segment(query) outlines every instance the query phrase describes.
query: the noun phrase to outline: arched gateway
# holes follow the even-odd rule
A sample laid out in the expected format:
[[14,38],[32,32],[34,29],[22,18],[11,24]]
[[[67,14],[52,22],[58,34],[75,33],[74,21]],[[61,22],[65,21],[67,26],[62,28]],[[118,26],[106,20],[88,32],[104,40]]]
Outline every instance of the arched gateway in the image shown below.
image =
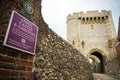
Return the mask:
[[94,72],[103,73],[105,72],[105,65],[106,61],[105,60],[105,56],[103,56],[100,52],[96,51],[95,51],[91,53],[88,58],[89,58],[89,60],[93,68],[93,70]]
[[104,51],[100,49],[96,48],[94,49],[93,49],[89,51],[87,56],[86,56],[89,61],[91,64],[94,72],[101,73],[105,73],[106,62],[108,59],[106,54],[109,54],[104,52],[106,51]]

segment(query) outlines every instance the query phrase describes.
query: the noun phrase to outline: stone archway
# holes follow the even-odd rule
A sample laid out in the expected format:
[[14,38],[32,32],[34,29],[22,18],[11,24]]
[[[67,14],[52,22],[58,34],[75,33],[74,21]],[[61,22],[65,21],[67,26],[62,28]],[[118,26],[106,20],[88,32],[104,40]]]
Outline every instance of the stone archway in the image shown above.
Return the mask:
[[97,66],[97,70],[95,71],[95,69],[92,70],[95,72],[99,73],[104,73],[108,70],[107,69],[106,61],[108,61],[108,55],[107,57],[108,52],[103,48],[99,48],[101,47],[97,48],[98,47],[94,48],[90,49],[86,52],[88,52],[87,57],[88,61],[90,58],[92,62],[93,60],[94,64],[96,61],[98,65],[97,65],[93,65],[93,69],[95,67],[94,66],[96,67]]
[[89,57],[89,59],[93,59],[92,60],[93,71],[99,73],[104,73],[105,71],[105,59],[103,55],[99,52],[97,51],[95,51],[91,53]]
[[106,71],[106,66],[105,68],[106,63],[106,60],[107,58],[104,52],[100,49],[93,49],[91,50],[90,50],[87,56],[87,57],[89,60],[92,66],[94,72],[99,73],[105,73]]

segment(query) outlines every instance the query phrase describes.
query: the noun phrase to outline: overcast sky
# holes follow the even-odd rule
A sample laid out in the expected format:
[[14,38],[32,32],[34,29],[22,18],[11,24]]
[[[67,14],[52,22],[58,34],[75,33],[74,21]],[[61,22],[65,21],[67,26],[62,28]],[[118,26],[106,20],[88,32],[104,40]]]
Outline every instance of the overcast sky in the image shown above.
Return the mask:
[[67,36],[67,23],[66,25],[67,16],[72,13],[77,12],[86,11],[97,10],[101,11],[99,10],[111,10],[115,26],[116,30],[117,33],[118,27],[118,18],[120,15],[120,0],[42,0],[42,14],[45,21],[54,32],[55,32],[63,38],[65,39],[67,38],[66,34]]

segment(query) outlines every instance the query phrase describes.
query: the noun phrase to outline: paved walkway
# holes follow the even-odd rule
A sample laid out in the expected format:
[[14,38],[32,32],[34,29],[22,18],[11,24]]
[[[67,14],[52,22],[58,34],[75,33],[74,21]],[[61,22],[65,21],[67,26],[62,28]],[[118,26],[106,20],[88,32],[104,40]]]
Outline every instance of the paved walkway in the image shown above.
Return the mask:
[[103,74],[95,73],[93,74],[94,78],[93,80],[120,80],[120,78],[110,76]]

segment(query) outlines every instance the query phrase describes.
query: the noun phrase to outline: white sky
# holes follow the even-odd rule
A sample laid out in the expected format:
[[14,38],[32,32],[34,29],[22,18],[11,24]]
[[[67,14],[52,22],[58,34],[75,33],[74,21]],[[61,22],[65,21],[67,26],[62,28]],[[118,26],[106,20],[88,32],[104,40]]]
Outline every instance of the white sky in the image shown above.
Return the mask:
[[112,12],[112,14],[116,30],[117,33],[118,27],[118,21],[120,14],[120,0],[42,0],[42,14],[45,21],[53,31],[54,31],[63,38],[65,39],[67,38],[66,34],[67,36],[67,23],[66,25],[67,16],[72,13],[77,12],[83,11],[98,10],[111,10]]

